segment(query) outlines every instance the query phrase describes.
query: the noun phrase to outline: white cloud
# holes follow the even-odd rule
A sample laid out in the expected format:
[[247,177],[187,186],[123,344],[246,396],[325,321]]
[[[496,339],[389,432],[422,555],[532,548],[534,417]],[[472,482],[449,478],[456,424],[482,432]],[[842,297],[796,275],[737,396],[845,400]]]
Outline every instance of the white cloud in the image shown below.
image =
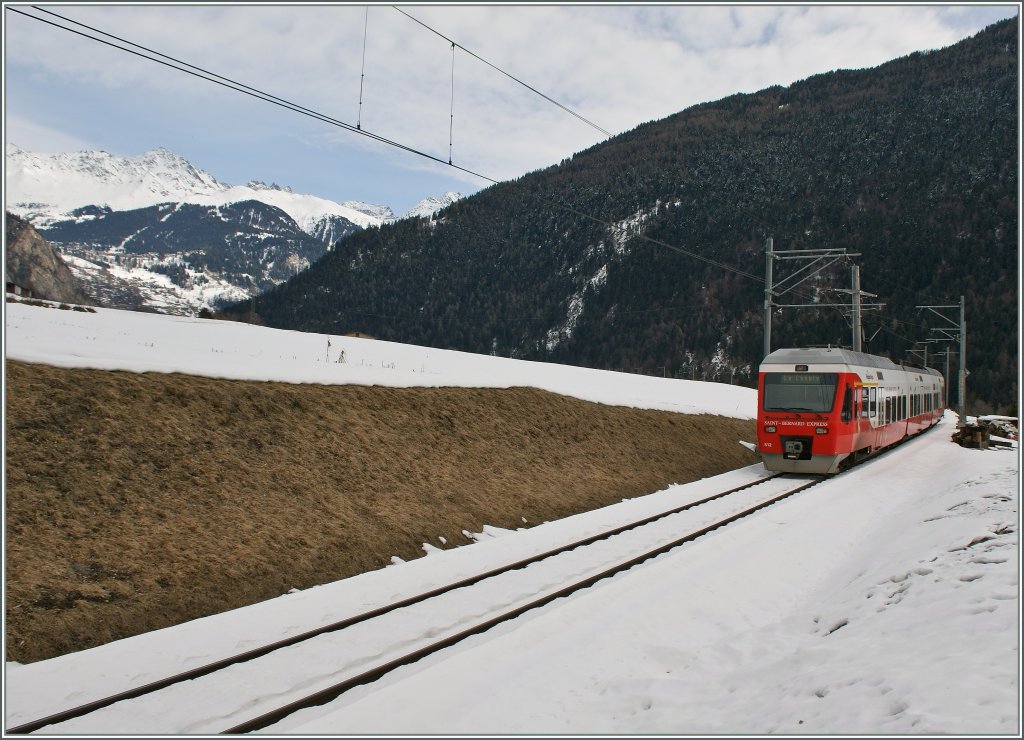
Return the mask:
[[[603,135],[460,50],[455,56],[454,100],[452,96],[452,53],[450,44],[388,6],[361,6],[58,6],[55,11],[351,123],[447,160],[451,125],[453,160],[499,180],[556,162],[603,139]],[[966,12],[954,6],[692,6],[409,6],[403,9],[489,61],[615,133],[700,103],[836,69],[874,66],[916,50],[944,47],[972,32]],[[291,116],[216,86],[9,13],[6,59],[43,68],[51,75],[95,91],[96,104],[144,106],[148,98],[177,99],[181,106],[208,108],[218,121],[238,110],[238,126],[256,127],[257,110],[266,109],[267,120],[284,123]],[[378,150],[379,146],[324,124],[322,141]],[[410,168],[435,166],[406,154],[398,156]],[[366,24],[362,109],[359,99]]]

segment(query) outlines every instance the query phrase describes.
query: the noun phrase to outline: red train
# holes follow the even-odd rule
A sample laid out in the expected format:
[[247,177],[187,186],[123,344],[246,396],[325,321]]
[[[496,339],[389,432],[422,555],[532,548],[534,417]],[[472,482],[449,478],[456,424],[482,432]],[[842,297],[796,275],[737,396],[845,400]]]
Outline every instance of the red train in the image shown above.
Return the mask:
[[758,387],[758,448],[767,470],[802,473],[832,474],[907,437],[922,432],[938,422],[946,405],[943,375],[933,369],[900,366],[886,358],[838,348],[778,349],[765,357],[760,367]]

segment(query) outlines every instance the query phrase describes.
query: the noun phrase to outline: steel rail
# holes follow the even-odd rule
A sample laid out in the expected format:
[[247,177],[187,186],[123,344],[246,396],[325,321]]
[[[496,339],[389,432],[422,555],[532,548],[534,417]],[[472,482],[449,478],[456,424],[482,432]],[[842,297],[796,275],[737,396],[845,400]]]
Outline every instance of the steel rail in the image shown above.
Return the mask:
[[218,734],[241,734],[266,728],[303,709],[321,705],[331,701],[352,688],[378,680],[388,673],[402,666],[413,663],[473,636],[484,632],[499,624],[516,618],[527,612],[591,586],[600,581],[625,571],[637,565],[785,499],[822,482],[826,478],[819,478],[799,486],[675,540],[555,591],[528,603],[486,620],[474,626],[425,646],[400,657],[223,731]]
[[484,572],[320,627],[142,685],[6,729],[7,734],[24,734],[33,732],[48,725],[66,721],[94,712],[122,701],[137,698],[182,682],[205,676],[233,665],[257,659],[275,651],[301,643],[327,633],[338,631],[401,608],[408,607],[454,590],[470,586],[482,581],[580,547],[602,540],[758,485],[783,475],[777,473],[671,509],[558,547]]

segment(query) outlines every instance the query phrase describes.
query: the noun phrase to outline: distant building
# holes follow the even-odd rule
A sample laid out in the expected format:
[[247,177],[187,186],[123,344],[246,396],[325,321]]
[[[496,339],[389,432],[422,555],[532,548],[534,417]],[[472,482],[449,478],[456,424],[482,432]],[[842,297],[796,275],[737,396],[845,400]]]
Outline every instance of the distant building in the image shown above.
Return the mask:
[[353,331],[355,332],[350,332],[345,334],[344,336],[357,338],[376,339],[376,337],[357,331]]
[[34,298],[32,290],[23,288],[15,283],[10,282],[6,282],[6,293],[11,293],[17,296],[28,298]]

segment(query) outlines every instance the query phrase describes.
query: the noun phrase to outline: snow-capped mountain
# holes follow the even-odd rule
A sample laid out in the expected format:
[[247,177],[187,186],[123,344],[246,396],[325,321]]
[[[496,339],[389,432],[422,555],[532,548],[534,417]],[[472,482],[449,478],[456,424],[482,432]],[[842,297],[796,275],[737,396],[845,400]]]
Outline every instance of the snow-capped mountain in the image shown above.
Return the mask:
[[30,222],[59,252],[96,301],[112,307],[153,309],[168,313],[191,314],[224,300],[237,300],[274,286],[316,261],[340,239],[356,231],[406,218],[427,216],[461,197],[457,192],[426,199],[399,218],[390,207],[353,200],[340,203],[254,179],[244,185],[226,185],[173,152],[161,147],[127,159],[99,151],[47,154],[29,152],[9,143],[6,147],[6,209]]
[[168,149],[158,148],[128,159],[100,151],[48,154],[27,152],[12,144],[6,146],[6,173],[7,209],[29,220],[38,228],[44,228],[57,221],[69,219],[74,210],[87,206],[104,206],[116,211],[137,209],[169,202],[180,202],[216,206],[242,201],[256,200],[278,207],[290,216],[299,227],[311,234],[332,217],[340,217],[361,228],[382,224],[387,218],[373,215],[373,208],[391,209],[384,207],[355,208],[315,196],[295,193],[289,188],[252,181],[245,185],[226,185]]
[[429,217],[438,211],[450,205],[463,197],[460,193],[450,191],[439,197],[429,197],[422,200],[415,206],[403,215],[401,219],[416,217]]
[[362,229],[405,218],[428,216],[462,197],[459,193],[449,192],[440,197],[427,197],[401,216],[397,216],[390,207],[351,200],[339,203],[312,195],[294,193],[291,188],[255,180],[242,185],[226,185],[168,149],[158,148],[134,157],[120,157],[101,151],[48,154],[28,152],[13,144],[7,144],[5,180],[8,210],[30,221],[38,228],[72,218],[72,212],[86,206],[106,207],[115,211],[136,209],[169,202],[178,202],[217,206],[240,201],[257,200],[279,208],[289,215],[301,229],[312,236],[335,233],[324,226],[339,216]]
[[350,200],[342,203],[342,205],[364,214],[383,223],[397,218],[392,209],[389,206],[369,204],[359,201]]

